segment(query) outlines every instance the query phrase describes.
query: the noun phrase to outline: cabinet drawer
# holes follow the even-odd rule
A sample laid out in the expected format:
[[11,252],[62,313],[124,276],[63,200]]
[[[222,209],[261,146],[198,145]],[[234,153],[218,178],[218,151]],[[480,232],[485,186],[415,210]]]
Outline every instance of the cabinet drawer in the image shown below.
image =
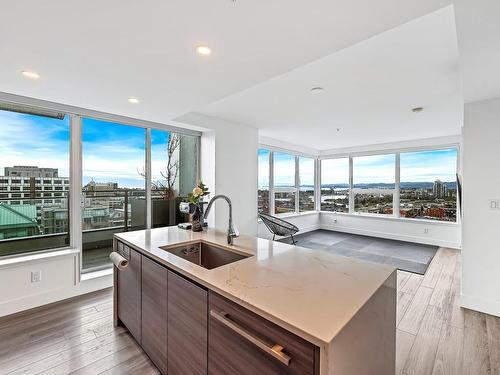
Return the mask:
[[209,291],[209,302],[208,373],[213,375],[230,374],[302,374],[319,374],[319,348],[305,340],[291,333],[271,322],[215,293]]

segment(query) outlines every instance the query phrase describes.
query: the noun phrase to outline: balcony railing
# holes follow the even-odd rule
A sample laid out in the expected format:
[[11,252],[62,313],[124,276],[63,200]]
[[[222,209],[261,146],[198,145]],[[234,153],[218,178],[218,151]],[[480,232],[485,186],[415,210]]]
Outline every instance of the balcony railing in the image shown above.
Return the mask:
[[[60,191],[37,191],[36,194],[47,194],[46,196],[0,197],[0,203],[4,212],[0,212],[0,224],[7,224],[0,227],[0,256],[10,255],[69,246],[69,198],[67,194],[56,197],[47,195],[51,193],[60,193]],[[108,256],[112,249],[112,240],[115,233],[145,228],[146,216],[145,190],[133,189],[82,190],[82,267],[85,272],[110,267]],[[165,200],[162,191],[152,190],[152,223],[154,227],[174,225],[187,219],[178,211],[178,204],[182,197],[174,200]],[[31,192],[21,192],[28,196]],[[16,194],[20,192],[10,192]]]

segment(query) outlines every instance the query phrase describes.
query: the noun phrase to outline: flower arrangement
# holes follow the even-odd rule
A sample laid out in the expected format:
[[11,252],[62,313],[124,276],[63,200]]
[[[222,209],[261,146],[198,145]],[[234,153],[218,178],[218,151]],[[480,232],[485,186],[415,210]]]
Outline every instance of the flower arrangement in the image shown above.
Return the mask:
[[204,185],[202,181],[200,181],[198,185],[194,188],[192,192],[188,194],[187,198],[188,198],[189,203],[196,205],[199,205],[201,201],[201,198],[205,196],[210,194],[208,187]]
[[206,195],[210,194],[208,187],[205,186],[201,180],[196,187],[195,187],[191,193],[189,193],[187,197],[190,204],[194,206],[194,211],[192,215],[192,231],[199,232],[203,230],[204,223],[203,214],[203,203],[201,199]]

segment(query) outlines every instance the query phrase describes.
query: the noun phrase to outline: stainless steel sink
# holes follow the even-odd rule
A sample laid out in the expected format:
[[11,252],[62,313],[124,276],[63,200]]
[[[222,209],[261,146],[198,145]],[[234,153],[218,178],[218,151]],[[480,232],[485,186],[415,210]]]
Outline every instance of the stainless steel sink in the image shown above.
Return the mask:
[[172,248],[167,246],[161,247],[164,250],[172,254],[182,258],[207,269],[212,269],[250,257],[252,255],[244,255],[226,249],[202,242],[195,243]]

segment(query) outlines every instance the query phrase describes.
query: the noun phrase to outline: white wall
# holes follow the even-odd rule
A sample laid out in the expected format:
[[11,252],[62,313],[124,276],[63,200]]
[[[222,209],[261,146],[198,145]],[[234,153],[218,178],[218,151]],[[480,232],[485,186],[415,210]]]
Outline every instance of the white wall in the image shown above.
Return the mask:
[[[288,221],[300,228],[300,234],[318,229],[330,230],[376,237],[392,239],[439,246],[454,248],[461,248],[461,228],[459,224],[447,223],[439,223],[424,221],[389,218],[370,217],[359,215],[336,214],[328,212],[312,213],[290,216],[285,216],[282,218]],[[258,236],[262,238],[271,239],[272,235],[260,220],[258,226]]]
[[[0,261],[0,317],[20,311],[97,290],[112,286],[112,275],[107,275],[79,282],[79,252],[74,250],[63,251],[27,256],[20,261],[5,259]],[[41,271],[41,281],[31,283],[31,272]]]
[[491,209],[490,200],[500,201],[500,99],[496,99],[468,104],[465,107],[464,143],[463,171],[464,199],[463,244],[462,306],[494,315],[500,316],[500,246],[498,240],[498,236],[500,228],[500,209]]
[[[258,133],[257,129],[245,125],[195,113],[191,113],[180,118],[176,121],[205,128],[201,141],[201,178],[210,188],[212,197],[216,194],[225,194],[232,200],[234,223],[241,233],[252,235],[257,235],[257,163]],[[227,204],[220,199],[216,204],[215,219],[215,227],[227,231],[228,223],[228,211]],[[212,226],[214,218],[209,216],[209,225]]]
[[334,230],[344,232],[377,237],[399,240],[432,245],[455,248],[460,248],[460,224],[441,222],[443,223],[434,222],[393,218],[373,217],[369,217],[362,215],[358,215],[338,214],[326,212],[322,212],[320,216],[320,225],[322,229]]

